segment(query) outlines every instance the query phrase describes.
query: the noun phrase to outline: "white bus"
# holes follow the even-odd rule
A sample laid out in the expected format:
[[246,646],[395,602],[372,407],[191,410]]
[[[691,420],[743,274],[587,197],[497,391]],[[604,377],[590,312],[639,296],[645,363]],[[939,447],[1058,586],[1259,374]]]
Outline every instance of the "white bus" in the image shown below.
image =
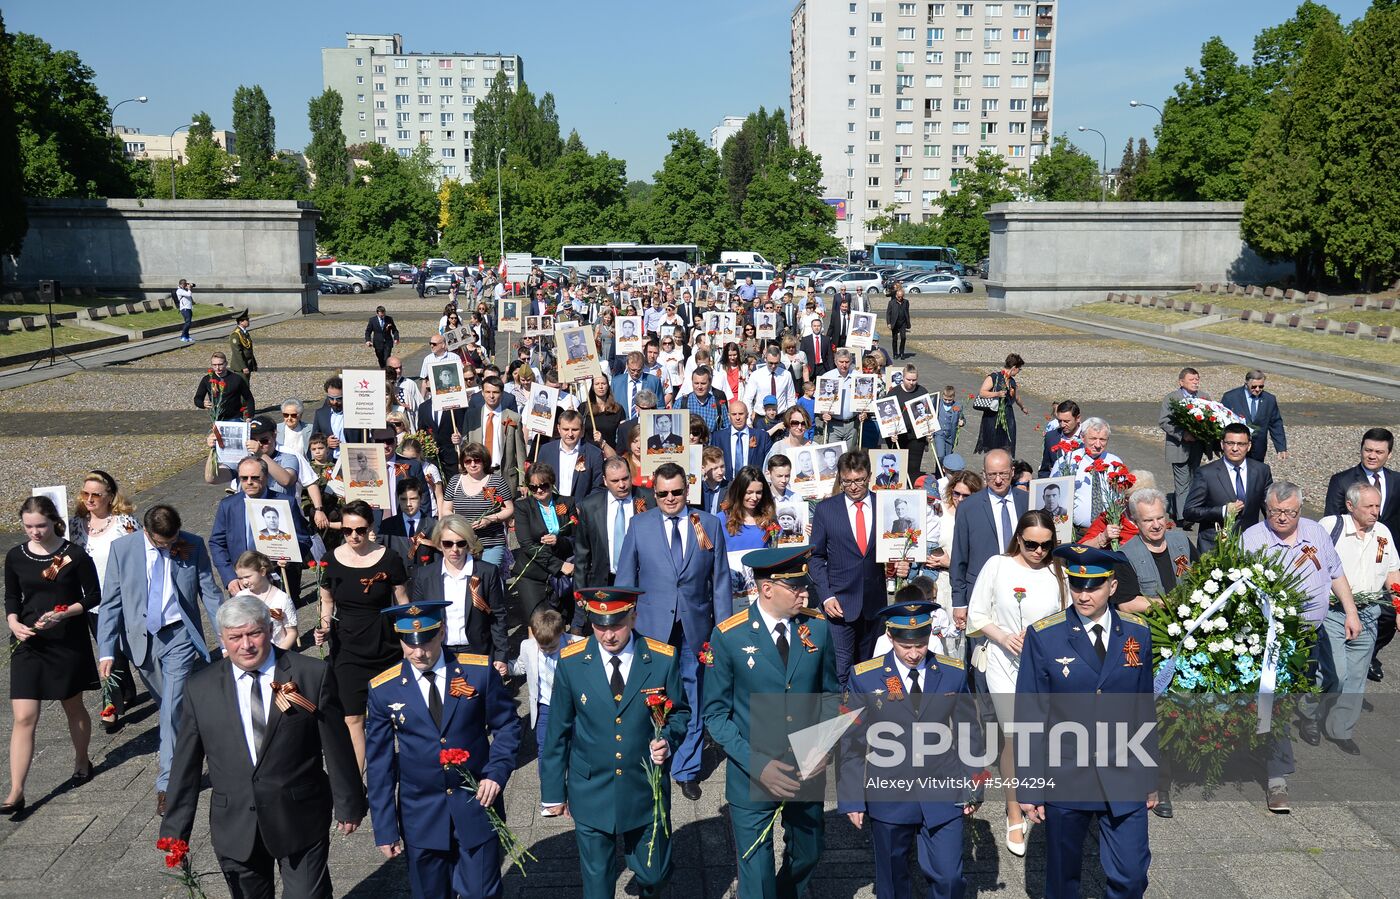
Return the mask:
[[600,245],[579,245],[563,246],[561,254],[561,264],[572,268],[581,276],[586,277],[590,266],[603,266],[610,274],[659,262],[668,263],[673,270],[693,268],[698,265],[699,249],[697,245],[656,245],[632,243],[609,243]]

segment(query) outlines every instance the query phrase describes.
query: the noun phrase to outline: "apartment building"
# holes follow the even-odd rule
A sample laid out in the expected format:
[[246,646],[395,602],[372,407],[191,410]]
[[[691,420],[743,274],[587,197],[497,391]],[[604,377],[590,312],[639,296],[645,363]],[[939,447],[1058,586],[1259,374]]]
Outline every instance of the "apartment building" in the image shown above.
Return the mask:
[[345,48],[322,48],[323,87],[336,89],[344,100],[342,127],[348,145],[376,142],[406,157],[422,144],[431,146],[441,179],[470,180],[474,107],[485,98],[497,74],[503,71],[512,89],[523,80],[523,62],[520,56],[500,53],[407,53],[400,34],[346,34]]
[[[172,134],[156,134],[142,133],[140,129],[116,124],[113,132],[123,140],[123,155],[131,159],[156,160],[168,160],[173,157],[177,163],[186,162],[188,131],[182,130]],[[211,134],[215,143],[230,153],[237,153],[235,132],[217,129]]]
[[942,2],[887,0],[798,0],[791,17],[790,140],[822,156],[825,195],[831,202],[844,197],[848,214],[836,233],[851,249],[873,244],[878,233],[866,229],[866,222],[894,203],[898,220],[919,222],[936,216],[941,191],[956,192],[959,177],[983,149],[1001,154],[1015,169],[1028,170],[1033,160],[1047,150],[1051,127],[1056,0]]

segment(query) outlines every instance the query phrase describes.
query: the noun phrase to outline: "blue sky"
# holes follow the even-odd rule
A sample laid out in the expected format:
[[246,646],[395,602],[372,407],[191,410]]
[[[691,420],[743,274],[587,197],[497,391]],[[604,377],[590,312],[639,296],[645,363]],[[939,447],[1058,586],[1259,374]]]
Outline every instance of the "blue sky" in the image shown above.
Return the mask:
[[[273,106],[279,147],[303,148],[309,139],[305,104],[321,90],[320,47],[343,46],[345,31],[402,33],[407,51],[515,52],[524,56],[526,81],[535,93],[554,92],[564,133],[575,127],[588,146],[627,159],[629,178],[649,180],[670,147],[665,135],[678,128],[693,128],[704,140],[725,115],[742,115],[761,106],[787,109],[789,85],[789,19],[795,0],[709,0],[689,4],[652,0],[517,0],[513,3],[326,0],[242,0],[236,3],[160,0],[13,0],[2,8],[8,30],[33,32],[59,48],[75,50],[96,73],[98,85],[112,103],[145,93],[151,101],[122,107],[117,121],[149,133],[168,133],[203,108],[219,127],[229,127],[232,94],[239,84],[262,84]],[[1152,4],[1123,0],[1060,0],[1053,125],[1098,159],[1103,147],[1095,134],[1075,131],[1078,124],[1100,129],[1107,137],[1109,166],[1115,166],[1128,136],[1150,135],[1156,113],[1127,106],[1130,98],[1160,106],[1208,37],[1218,33],[1243,58],[1248,58],[1255,33],[1290,16],[1297,3],[1274,0],[1181,0]],[[1330,0],[1345,23],[1365,13],[1366,0]]]

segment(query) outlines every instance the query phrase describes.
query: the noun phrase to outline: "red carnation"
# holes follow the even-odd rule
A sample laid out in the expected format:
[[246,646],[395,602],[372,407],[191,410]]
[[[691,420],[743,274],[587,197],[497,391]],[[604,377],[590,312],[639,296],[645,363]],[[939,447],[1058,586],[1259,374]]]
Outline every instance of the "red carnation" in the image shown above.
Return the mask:
[[440,763],[445,766],[460,765],[465,763],[470,759],[470,754],[467,750],[456,748],[448,748],[440,751]]

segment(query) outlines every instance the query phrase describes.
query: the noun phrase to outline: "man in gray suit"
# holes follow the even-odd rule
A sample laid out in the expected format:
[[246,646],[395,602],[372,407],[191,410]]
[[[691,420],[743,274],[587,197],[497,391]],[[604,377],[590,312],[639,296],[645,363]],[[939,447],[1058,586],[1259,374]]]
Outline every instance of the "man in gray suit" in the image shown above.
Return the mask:
[[1185,513],[1187,495],[1193,478],[1200,465],[1204,448],[1202,444],[1171,421],[1171,405],[1173,401],[1184,401],[1191,398],[1210,399],[1209,395],[1200,390],[1200,374],[1195,368],[1186,367],[1179,372],[1178,387],[1163,399],[1158,423],[1165,434],[1165,460],[1172,469],[1174,490],[1171,496],[1171,514],[1179,526],[1186,526]]
[[144,514],[142,530],[119,538],[111,545],[99,614],[98,639],[100,676],[104,678],[110,673],[119,647],[140,674],[159,710],[159,756],[157,782],[157,814],[164,815],[176,733],[187,678],[210,661],[210,652],[204,636],[199,607],[201,601],[213,623],[222,597],[203,538],[181,530],[180,514],[170,505],[155,505]]
[[988,559],[1006,551],[1021,515],[1028,510],[1028,493],[1013,489],[1012,458],[1005,450],[997,449],[986,453],[983,458],[985,489],[967,498],[959,506],[954,529],[949,577],[952,591],[953,617],[958,627],[965,627],[970,596],[978,575]]

